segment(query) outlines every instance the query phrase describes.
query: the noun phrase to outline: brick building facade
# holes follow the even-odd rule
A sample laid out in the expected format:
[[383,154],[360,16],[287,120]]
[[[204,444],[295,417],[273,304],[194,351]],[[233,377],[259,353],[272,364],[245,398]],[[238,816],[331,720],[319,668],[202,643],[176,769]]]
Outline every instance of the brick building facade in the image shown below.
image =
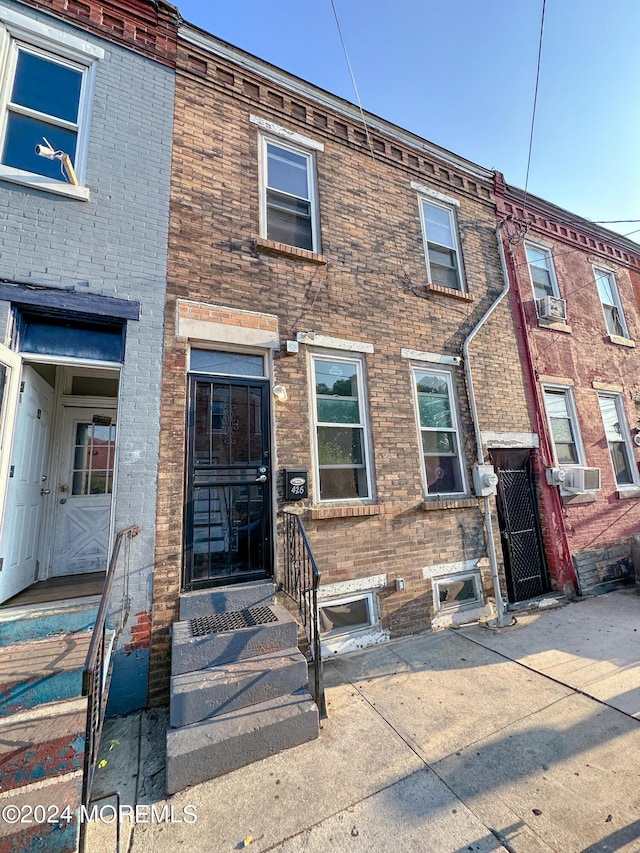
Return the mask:
[[[167,696],[170,624],[177,618],[180,591],[279,573],[283,570],[280,513],[285,508],[300,514],[322,574],[321,601],[329,629],[325,637],[327,654],[484,612],[492,589],[481,500],[474,496],[471,469],[478,453],[462,356],[464,340],[505,287],[496,233],[493,174],[374,116],[367,116],[368,134],[356,107],[185,24],[179,32],[161,429],[150,696],[157,703]],[[491,448],[535,447],[508,304],[503,300],[469,344],[469,365],[477,390],[478,429],[485,454]],[[244,402],[262,423],[259,454],[246,449]],[[308,483],[308,498],[285,502],[284,469],[297,471],[296,483]],[[230,485],[228,479],[243,459],[251,486]]]
[[[129,588],[131,616],[117,657],[111,708],[115,713],[146,706],[149,657],[152,555],[154,551],[162,338],[165,298],[170,166],[177,20],[174,6],[142,0],[70,3],[53,0],[23,3],[2,0],[0,7],[0,47],[3,109],[0,173],[0,338],[8,392],[4,397],[0,494],[7,495],[0,553],[3,567],[0,591],[3,602],[34,582],[67,578],[80,584],[84,574],[105,571],[115,532],[135,524],[141,531],[131,546]],[[71,157],[79,183],[64,179],[60,160],[36,156],[34,149],[44,138]],[[6,438],[14,431],[12,456]]]
[[536,461],[536,480],[546,557],[553,585],[558,589],[573,581],[582,593],[607,588],[608,583],[632,578],[631,538],[640,527],[640,456],[636,442],[640,412],[638,374],[640,363],[637,346],[640,324],[637,295],[640,276],[640,253],[635,243],[538,198],[527,196],[525,208],[522,192],[510,186],[497,173],[496,192],[499,218],[510,217],[503,233],[512,286],[512,303],[534,428],[541,438]]

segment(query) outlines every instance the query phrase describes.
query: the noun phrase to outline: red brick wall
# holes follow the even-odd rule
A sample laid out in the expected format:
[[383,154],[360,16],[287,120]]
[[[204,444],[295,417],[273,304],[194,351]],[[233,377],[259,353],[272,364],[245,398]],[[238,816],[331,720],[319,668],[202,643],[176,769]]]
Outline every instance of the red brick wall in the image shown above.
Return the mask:
[[[568,576],[567,562],[561,558],[567,547],[577,564],[587,563],[587,554],[593,553],[593,563],[602,557],[601,552],[624,543],[640,527],[640,496],[621,500],[616,486],[597,397],[600,384],[620,390],[629,426],[635,426],[637,417],[634,401],[638,394],[639,349],[612,343],[609,339],[592,265],[600,265],[614,272],[630,336],[640,347],[640,314],[635,290],[640,282],[640,257],[627,242],[571,219],[568,213],[529,201],[526,215],[517,197],[498,184],[498,214],[516,217],[509,229],[514,236],[517,232],[517,223],[528,222],[527,239],[551,247],[560,294],[567,302],[567,330],[559,331],[545,327],[538,322],[523,241],[505,242],[510,259],[514,291],[512,303],[522,346],[523,360],[530,359],[533,379],[529,386],[529,404],[541,438],[539,489],[547,555],[558,582]],[[557,488],[548,486],[544,480],[544,468],[553,463],[545,412],[542,406],[541,385],[553,377],[571,380],[587,466],[600,467],[602,489],[591,503],[575,503],[560,500]],[[640,462],[640,451],[634,447],[634,466]]]

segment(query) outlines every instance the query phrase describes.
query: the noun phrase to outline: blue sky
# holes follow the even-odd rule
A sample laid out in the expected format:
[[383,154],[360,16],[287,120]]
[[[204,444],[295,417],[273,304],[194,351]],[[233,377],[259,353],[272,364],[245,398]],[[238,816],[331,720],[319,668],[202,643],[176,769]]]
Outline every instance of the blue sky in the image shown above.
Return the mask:
[[[501,169],[509,183],[524,187],[525,180],[542,6],[542,0],[398,0],[378,4],[373,0],[334,0],[363,105],[368,110],[485,167]],[[547,0],[537,111],[528,190],[578,214],[594,220],[640,219],[640,51],[636,42],[640,27],[640,1],[632,0]],[[234,0],[224,3],[207,0],[185,0],[177,5],[184,19],[310,82],[354,102],[355,96],[329,0]],[[639,223],[608,226],[625,234],[640,227]]]

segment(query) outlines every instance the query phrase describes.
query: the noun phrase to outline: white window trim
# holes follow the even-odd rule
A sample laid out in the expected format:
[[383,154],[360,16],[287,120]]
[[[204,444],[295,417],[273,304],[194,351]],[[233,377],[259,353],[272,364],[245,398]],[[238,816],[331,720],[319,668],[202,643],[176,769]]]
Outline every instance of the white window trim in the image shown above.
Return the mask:
[[640,484],[640,475],[633,448],[633,444],[628,424],[627,414],[624,408],[623,399],[621,393],[600,390],[597,394],[600,412],[602,418],[602,412],[600,408],[600,398],[606,398],[614,400],[621,433],[621,439],[624,443],[627,451],[630,470],[633,482],[625,484],[618,484],[616,480],[612,457],[608,439],[605,432],[605,438],[607,442],[607,449],[615,484],[618,491],[631,490],[637,489]]
[[524,245],[525,251],[525,256],[532,289],[533,296],[537,303],[538,296],[536,296],[535,287],[531,270],[531,265],[527,257],[526,250],[528,246],[545,254],[548,259],[549,265],[548,269],[550,276],[552,291],[552,297],[561,298],[556,274],[552,251],[551,247],[538,243],[532,241],[526,240]]
[[382,629],[380,622],[379,600],[377,590],[371,590],[351,595],[322,599],[318,602],[320,610],[323,606],[342,604],[364,599],[367,601],[367,606],[370,623],[357,628],[347,629],[334,634],[328,633],[320,635],[321,643],[322,658],[326,659],[336,655],[387,642],[390,638],[389,632]]
[[[439,575],[432,578],[433,598],[434,609],[436,613],[447,612],[453,612],[466,609],[475,608],[484,604],[484,599],[482,588],[480,573],[477,571],[447,575]],[[439,588],[440,584],[454,583],[458,581],[464,581],[470,579],[473,581],[476,597],[471,600],[451,603],[451,604],[441,603],[439,599]]]
[[91,113],[95,85],[96,61],[104,58],[104,50],[80,38],[7,9],[0,9],[0,76],[4,81],[0,93],[0,141],[4,139],[8,114],[7,105],[13,80],[14,63],[17,55],[17,46],[21,44],[49,54],[54,58],[71,61],[84,67],[79,103],[76,157],[74,166],[80,185],[76,186],[40,175],[0,164],[0,179],[36,189],[81,200],[89,200],[89,190],[83,185],[85,181]]
[[437,200],[445,205],[460,208],[460,202],[456,199],[446,195],[445,194],[416,182],[411,182],[411,188],[417,191],[422,196]]
[[[424,500],[432,500],[442,497],[446,498],[453,497],[458,498],[469,495],[469,486],[467,478],[467,468],[461,438],[460,422],[457,409],[457,398],[452,374],[449,370],[427,367],[417,364],[411,364],[411,380],[420,464],[423,487]],[[462,491],[458,492],[429,492],[423,448],[422,435],[423,428],[420,422],[420,412],[418,398],[416,372],[428,372],[445,378],[449,394],[449,401],[453,427],[457,440],[459,468],[460,466]]]
[[317,194],[317,181],[316,162],[314,150],[310,150],[305,146],[293,144],[288,141],[273,135],[259,133],[259,164],[260,202],[260,235],[262,239],[268,239],[267,234],[267,145],[272,144],[301,156],[307,160],[307,173],[309,185],[309,199],[311,215],[312,245],[311,251],[317,254],[320,250],[319,220]]
[[553,450],[554,466],[563,468],[586,467],[586,459],[577,412],[573,395],[573,387],[559,384],[543,383],[542,387],[544,400],[544,392],[549,391],[558,391],[563,393],[567,402],[567,408],[571,424],[573,428],[574,439],[578,458],[578,462],[574,463],[559,462],[558,460],[552,426],[552,421],[545,403],[545,412],[551,445]]
[[269,134],[279,136],[288,140],[294,145],[305,147],[320,152],[324,152],[324,144],[296,132],[287,129],[270,121],[251,114],[250,117],[250,122],[260,127],[264,130],[268,131]]
[[611,288],[614,301],[614,305],[618,312],[618,316],[624,333],[622,337],[627,340],[630,339],[629,332],[620,297],[616,276],[614,271],[598,264],[592,264],[597,293],[601,306],[607,332],[611,337],[619,337],[615,333],[610,331],[608,325],[605,310],[605,306],[602,300],[598,286],[598,281],[599,273],[606,275],[609,279],[612,286]]
[[456,214],[455,207],[448,198],[445,203],[431,193],[427,194],[420,192],[418,196],[420,217],[428,283],[433,285],[428,248],[428,236],[424,208],[425,203],[443,210],[449,214],[451,230],[453,237],[454,246],[449,248],[453,248],[456,252],[458,264],[458,275],[460,284],[460,288],[448,288],[463,293],[467,292],[466,282]]
[[[312,449],[314,468],[314,500],[317,504],[328,505],[359,505],[372,503],[374,499],[373,488],[370,426],[368,406],[368,398],[366,392],[364,370],[364,360],[356,356],[352,357],[330,353],[312,352],[309,356],[308,374],[310,378],[310,388],[312,439]],[[322,499],[320,495],[320,470],[318,446],[318,427],[326,422],[318,422],[315,373],[315,365],[316,361],[338,361],[356,365],[358,378],[358,399],[360,414],[360,424],[356,425],[345,424],[345,426],[357,426],[363,430],[363,445],[364,463],[367,485],[367,497]],[[331,427],[336,424],[326,424]]]

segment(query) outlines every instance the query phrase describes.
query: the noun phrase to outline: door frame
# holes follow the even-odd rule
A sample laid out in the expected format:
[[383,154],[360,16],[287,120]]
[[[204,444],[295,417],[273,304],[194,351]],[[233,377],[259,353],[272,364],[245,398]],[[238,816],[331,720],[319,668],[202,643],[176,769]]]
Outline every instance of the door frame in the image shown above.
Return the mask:
[[22,378],[22,358],[20,354],[0,344],[0,363],[8,369],[9,380],[3,392],[3,397],[0,401],[0,538],[4,524],[4,515],[5,505],[8,488],[9,472],[13,447],[13,439],[16,421],[20,383]]
[[[275,571],[274,498],[275,498],[273,461],[273,415],[270,403],[272,384],[268,376],[257,377],[194,372],[188,371],[187,378],[185,444],[183,528],[181,590],[190,591],[272,578]],[[193,469],[191,464],[193,445],[195,438],[194,424],[195,420],[195,387],[198,380],[246,387],[252,385],[262,387],[262,421],[264,466],[268,469],[267,494],[263,500],[264,550],[264,569],[237,576],[229,575],[219,578],[194,579],[190,577],[193,549]],[[244,468],[259,467],[256,465],[248,465]],[[221,481],[218,485],[224,487],[225,483]]]

